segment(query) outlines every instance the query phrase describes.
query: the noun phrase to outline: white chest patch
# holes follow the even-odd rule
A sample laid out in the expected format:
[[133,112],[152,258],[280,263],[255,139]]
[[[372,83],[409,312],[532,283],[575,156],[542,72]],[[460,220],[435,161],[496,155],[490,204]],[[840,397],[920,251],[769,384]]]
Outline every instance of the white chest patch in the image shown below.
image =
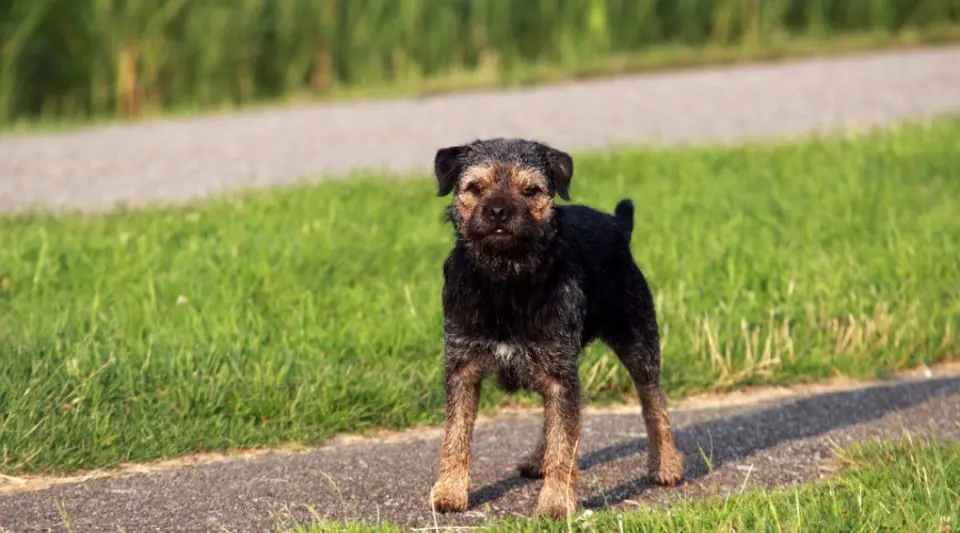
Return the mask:
[[501,362],[508,362],[516,356],[518,350],[512,345],[505,343],[496,343],[494,347],[494,356]]

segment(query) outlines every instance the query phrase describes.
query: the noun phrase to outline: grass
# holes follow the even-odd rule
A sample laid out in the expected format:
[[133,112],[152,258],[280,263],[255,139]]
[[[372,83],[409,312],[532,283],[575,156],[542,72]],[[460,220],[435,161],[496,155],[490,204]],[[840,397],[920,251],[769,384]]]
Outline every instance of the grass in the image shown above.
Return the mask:
[[741,59],[802,53],[811,46],[818,51],[842,49],[853,41],[868,46],[920,40],[956,39],[960,13],[955,0],[645,0],[489,0],[452,2],[445,0],[361,0],[346,2],[327,0],[215,2],[195,0],[22,0],[0,3],[0,126],[9,127],[26,122],[136,117],[174,110],[205,110],[283,100],[373,91],[397,85],[418,91],[478,84],[511,84],[533,79],[627,70],[665,63],[670,65]]
[[[715,497],[704,500],[680,500],[667,509],[644,507],[636,510],[583,513],[568,522],[539,519],[512,519],[474,530],[519,532],[614,531],[668,532],[681,531],[724,531],[777,532],[897,531],[952,532],[960,525],[960,446],[921,439],[896,442],[880,442],[854,446],[841,452],[840,459],[845,471],[829,480],[796,488],[755,491],[728,497]],[[292,529],[289,533],[325,533],[330,532],[389,533],[401,530],[389,524],[374,525],[321,523]]]
[[[298,442],[311,444],[338,432],[437,423],[442,417],[440,267],[452,236],[440,217],[445,200],[434,197],[434,183],[422,176],[400,181],[360,176],[348,180],[255,193],[184,207],[164,207],[99,216],[33,214],[0,216],[0,429],[0,471],[9,474],[78,470],[191,452]],[[960,298],[955,281],[960,275],[960,157],[960,119],[947,119],[880,134],[741,148],[639,149],[578,156],[573,198],[610,211],[621,196],[637,202],[634,254],[654,287],[663,334],[663,386],[672,397],[751,385],[815,380],[839,374],[864,378],[956,356]],[[585,353],[580,369],[588,402],[634,402],[630,380],[610,351],[597,344]],[[486,413],[510,400],[488,385],[481,398]]]
[[512,88],[583,79],[657,71],[661,72],[688,68],[766,62],[874,51],[944,45],[960,42],[960,25],[952,24],[907,29],[894,33],[883,31],[855,32],[830,36],[779,36],[760,43],[747,43],[740,45],[709,44],[702,46],[674,44],[659,44],[637,52],[621,53],[593,59],[588,62],[568,64],[546,61],[521,63],[507,72],[488,67],[453,71],[426,77],[417,77],[386,82],[371,82],[360,85],[335,85],[321,93],[302,90],[292,91],[281,96],[237,102],[226,100],[215,103],[179,102],[160,107],[148,106],[141,108],[135,116],[121,116],[109,113],[66,115],[52,112],[26,116],[10,121],[0,120],[0,133],[59,131],[135,121],[146,121],[169,117],[232,112],[311,103],[353,101],[362,99],[433,95],[475,90]]

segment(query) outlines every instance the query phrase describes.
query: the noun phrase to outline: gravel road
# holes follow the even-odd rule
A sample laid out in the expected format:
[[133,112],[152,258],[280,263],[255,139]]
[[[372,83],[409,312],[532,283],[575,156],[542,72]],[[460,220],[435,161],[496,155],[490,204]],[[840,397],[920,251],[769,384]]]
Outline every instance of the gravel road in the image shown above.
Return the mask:
[[[435,431],[385,442],[336,445],[307,452],[276,454],[116,478],[106,478],[33,492],[0,496],[0,525],[13,532],[66,531],[64,515],[75,532],[124,531],[266,531],[276,527],[321,519],[385,521],[412,528],[434,526],[427,497],[434,478],[441,438]],[[580,495],[582,507],[631,507],[637,503],[662,504],[679,497],[694,497],[800,483],[829,475],[834,446],[874,437],[901,437],[903,430],[951,439],[960,439],[960,378],[956,373],[924,379],[906,379],[859,389],[797,395],[736,406],[676,410],[672,416],[679,446],[687,458],[687,484],[673,490],[651,486],[645,479],[646,438],[639,412],[593,413],[585,416],[580,458]],[[438,525],[472,525],[509,515],[530,515],[540,484],[516,477],[514,463],[535,445],[541,419],[538,415],[522,415],[479,423],[474,436],[474,460],[470,508],[466,514],[437,516]],[[709,474],[700,449],[711,457],[713,469]]]
[[537,138],[570,150],[593,149],[623,143],[735,142],[743,139],[784,137],[854,125],[869,126],[960,111],[960,45],[771,64],[650,74],[505,91],[480,92],[432,97],[301,106],[222,115],[179,118],[58,133],[0,135],[0,210],[18,210],[29,207],[95,211],[154,202],[181,202],[233,190],[269,186],[369,169],[403,172],[428,170],[436,147],[484,136],[523,136]]

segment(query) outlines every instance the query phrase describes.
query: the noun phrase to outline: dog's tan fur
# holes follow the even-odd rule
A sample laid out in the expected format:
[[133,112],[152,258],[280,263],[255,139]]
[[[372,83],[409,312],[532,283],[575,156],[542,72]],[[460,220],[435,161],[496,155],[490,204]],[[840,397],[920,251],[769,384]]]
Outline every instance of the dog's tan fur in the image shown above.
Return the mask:
[[[546,177],[539,172],[519,165],[499,162],[473,166],[465,170],[455,202],[460,218],[468,222],[474,215],[477,209],[486,198],[499,197],[506,199],[514,208],[524,208],[536,222],[540,222],[548,218],[553,210],[553,201],[547,193],[548,185]],[[536,190],[534,194],[527,193]]]

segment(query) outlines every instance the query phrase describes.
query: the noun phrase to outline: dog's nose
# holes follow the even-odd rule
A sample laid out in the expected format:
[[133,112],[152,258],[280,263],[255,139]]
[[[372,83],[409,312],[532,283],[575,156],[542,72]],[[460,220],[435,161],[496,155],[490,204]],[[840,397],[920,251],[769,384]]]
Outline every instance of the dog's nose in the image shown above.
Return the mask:
[[489,220],[495,222],[503,222],[507,220],[512,213],[512,210],[507,203],[500,201],[496,201],[486,205],[485,214]]

